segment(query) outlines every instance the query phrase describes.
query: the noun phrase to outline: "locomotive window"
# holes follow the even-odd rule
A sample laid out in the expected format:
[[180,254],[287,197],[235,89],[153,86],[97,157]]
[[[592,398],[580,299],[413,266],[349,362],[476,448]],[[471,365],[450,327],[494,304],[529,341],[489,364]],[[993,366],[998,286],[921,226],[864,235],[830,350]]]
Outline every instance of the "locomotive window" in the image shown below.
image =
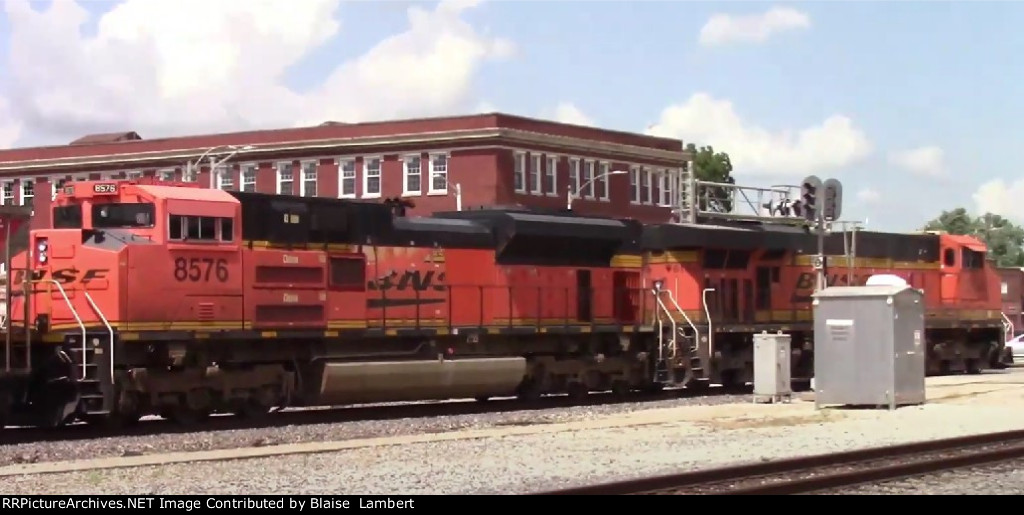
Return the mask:
[[222,241],[233,241],[233,219],[229,218],[220,218],[220,235]]
[[153,203],[142,203],[138,204],[97,204],[92,206],[92,227],[97,228],[133,228],[152,227],[154,222],[155,210]]
[[945,266],[949,266],[950,267],[955,266],[955,262],[956,254],[954,249],[948,248],[944,252],[944,262]]
[[53,229],[62,229],[67,228],[71,229],[78,228],[82,228],[82,212],[81,205],[71,205],[67,206],[62,206],[53,208]]
[[980,269],[984,267],[984,263],[985,253],[976,251],[966,248],[962,248],[962,267],[968,269]]
[[205,241],[215,241],[219,238],[225,241],[231,241],[233,237],[233,220],[228,218],[197,216],[170,215],[169,222],[168,238],[172,240]]

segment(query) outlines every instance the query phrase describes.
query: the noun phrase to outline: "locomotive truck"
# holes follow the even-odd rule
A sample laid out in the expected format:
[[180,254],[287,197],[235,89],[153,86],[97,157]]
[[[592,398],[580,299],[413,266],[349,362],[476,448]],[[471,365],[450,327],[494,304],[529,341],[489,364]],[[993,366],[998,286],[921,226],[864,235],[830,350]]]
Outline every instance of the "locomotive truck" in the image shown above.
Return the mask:
[[[0,380],[0,424],[56,426],[76,420],[130,425],[145,415],[159,415],[187,425],[219,412],[261,418],[277,407],[515,396],[528,400],[555,393],[580,398],[599,390],[621,395],[673,386],[734,385],[752,380],[752,335],[764,331],[784,331],[793,336],[793,378],[813,376],[811,294],[816,239],[800,228],[755,224],[644,224],[631,220],[499,207],[407,217],[399,204],[228,191],[141,180],[70,182],[55,197],[50,227],[29,230],[24,246],[11,257],[4,353],[6,366]],[[859,283],[874,274],[896,274],[927,293],[928,372],[975,371],[1002,364],[1004,333],[997,274],[985,258],[986,248],[974,238],[941,234],[861,233],[856,258],[846,255],[839,234],[825,238],[831,283]]]

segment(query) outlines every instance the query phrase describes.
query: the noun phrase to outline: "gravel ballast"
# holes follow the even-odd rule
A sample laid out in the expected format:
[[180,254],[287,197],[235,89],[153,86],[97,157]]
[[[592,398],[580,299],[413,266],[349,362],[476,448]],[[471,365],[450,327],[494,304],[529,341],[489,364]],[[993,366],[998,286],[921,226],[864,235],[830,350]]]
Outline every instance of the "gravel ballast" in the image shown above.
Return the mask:
[[826,492],[827,495],[1019,495],[1024,494],[1024,459],[985,466],[960,469],[952,471],[848,488]]
[[75,472],[61,474],[5,477],[0,483],[1,494],[63,493],[130,494],[469,494],[526,493],[720,465],[836,451],[1024,427],[1024,413],[1003,407],[939,404],[889,411],[814,411],[804,406],[772,406],[768,410],[804,410],[805,416],[736,417],[750,405],[732,406],[732,415],[698,421],[664,422],[666,414],[678,413],[681,420],[698,407],[663,410],[660,423],[644,423],[641,412],[619,427],[613,427],[368,447],[328,453]]
[[75,440],[39,442],[0,446],[0,466],[22,463],[33,463],[143,454],[209,450],[294,443],[344,440],[375,437],[444,432],[468,429],[586,420],[594,417],[630,412],[642,409],[723,404],[749,401],[750,395],[713,395],[705,397],[693,397],[659,401],[618,403],[573,407],[425,417],[359,420],[333,423],[292,425],[249,429],[219,430],[190,433],[172,433]]

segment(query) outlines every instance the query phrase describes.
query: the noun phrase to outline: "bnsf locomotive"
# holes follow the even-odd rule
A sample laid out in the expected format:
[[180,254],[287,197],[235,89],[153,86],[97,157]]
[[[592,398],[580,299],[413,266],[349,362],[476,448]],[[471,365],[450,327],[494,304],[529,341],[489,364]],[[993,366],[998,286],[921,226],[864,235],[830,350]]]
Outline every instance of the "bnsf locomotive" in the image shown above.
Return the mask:
[[[4,350],[6,366],[0,380],[0,417],[10,425],[59,425],[76,419],[128,423],[153,413],[185,424],[219,411],[259,417],[276,407],[511,396],[529,399],[556,392],[578,397],[606,389],[621,394],[673,385],[737,384],[752,380],[752,335],[763,330],[788,332],[793,338],[793,377],[812,376],[811,342],[814,238],[802,230],[761,225],[644,225],[634,221],[498,208],[404,217],[401,205],[220,191],[192,185],[139,181],[69,183],[55,199],[51,227],[31,230],[12,260]],[[896,274],[927,293],[930,372],[980,369],[1000,364],[1004,335],[997,274],[985,260],[985,248],[972,238],[932,234],[904,235],[860,232],[856,260],[846,260],[841,237],[827,237],[831,282],[860,282],[874,274]]]

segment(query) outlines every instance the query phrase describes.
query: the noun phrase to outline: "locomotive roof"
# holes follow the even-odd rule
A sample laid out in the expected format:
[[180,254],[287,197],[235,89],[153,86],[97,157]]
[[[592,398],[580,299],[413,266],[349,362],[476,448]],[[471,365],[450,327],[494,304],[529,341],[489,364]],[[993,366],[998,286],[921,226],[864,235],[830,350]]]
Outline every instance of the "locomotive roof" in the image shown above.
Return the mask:
[[239,201],[228,192],[219,189],[195,188],[165,185],[149,184],[137,184],[136,188],[143,192],[158,198],[174,200],[190,200],[208,202],[216,202],[237,204]]
[[805,229],[791,226],[759,224],[755,225],[725,225],[669,223],[665,224],[648,225],[644,229],[642,244],[644,249],[676,249],[705,247],[735,250],[752,250],[756,249],[781,250],[798,248],[803,240],[810,237]]

